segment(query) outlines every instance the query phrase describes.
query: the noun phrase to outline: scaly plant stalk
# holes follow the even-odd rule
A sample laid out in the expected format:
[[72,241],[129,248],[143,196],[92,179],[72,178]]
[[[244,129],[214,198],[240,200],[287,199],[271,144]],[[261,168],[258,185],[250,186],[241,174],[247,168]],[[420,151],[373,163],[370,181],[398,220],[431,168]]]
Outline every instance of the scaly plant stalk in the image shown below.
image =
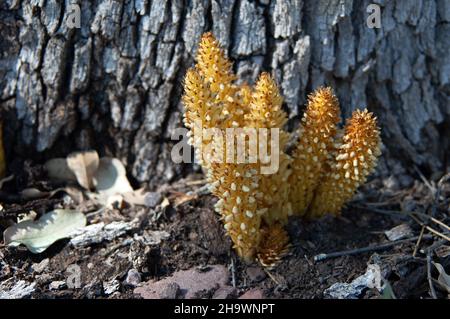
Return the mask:
[[338,143],[336,154],[325,177],[318,188],[310,208],[311,217],[320,217],[327,213],[336,215],[340,214],[341,210],[345,203],[351,199],[359,186],[365,182],[369,174],[373,172],[376,166],[377,158],[381,153],[380,148],[381,141],[380,136],[380,132],[376,122],[376,117],[366,109],[362,111],[358,110],[354,111],[351,118],[348,121],[345,127],[345,134]]
[[319,88],[314,93],[309,96],[308,103],[299,128],[300,136],[298,144],[293,156],[292,172],[289,183],[292,188],[290,195],[290,199],[292,203],[295,214],[303,216],[307,213],[308,207],[313,199],[314,193],[323,174],[325,166],[332,148],[337,130],[337,125],[340,120],[340,112],[339,103],[331,88]]

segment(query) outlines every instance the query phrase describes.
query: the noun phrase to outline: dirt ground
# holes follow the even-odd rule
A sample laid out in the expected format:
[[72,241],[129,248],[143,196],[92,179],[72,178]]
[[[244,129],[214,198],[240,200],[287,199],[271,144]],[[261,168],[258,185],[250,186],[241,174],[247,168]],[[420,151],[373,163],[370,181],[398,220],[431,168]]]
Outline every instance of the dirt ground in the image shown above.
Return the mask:
[[[33,286],[32,292],[24,298],[142,298],[135,291],[136,287],[143,286],[149,280],[155,282],[182,270],[193,269],[205,269],[211,265],[224,265],[228,272],[227,282],[234,287],[228,297],[238,297],[248,291],[259,291],[266,298],[330,298],[325,291],[336,283],[349,283],[366,272],[368,264],[375,264],[380,267],[384,285],[391,286],[393,293],[382,293],[376,288],[362,289],[357,298],[431,298],[447,298],[447,294],[437,283],[438,271],[427,262],[427,248],[433,245],[430,255],[431,261],[438,262],[449,272],[450,263],[449,244],[438,235],[433,236],[425,227],[421,240],[409,240],[383,249],[313,261],[316,255],[350,250],[390,243],[384,232],[398,225],[405,224],[412,230],[408,238],[419,236],[423,225],[402,211],[414,211],[433,217],[449,225],[449,183],[431,183],[427,186],[426,181],[411,179],[408,188],[376,179],[365,185],[339,218],[326,217],[319,220],[307,221],[291,217],[288,228],[292,246],[289,254],[273,269],[263,269],[258,264],[247,265],[241,262],[231,248],[230,240],[226,237],[217,215],[212,209],[216,198],[204,192],[201,176],[193,175],[170,185],[163,185],[158,191],[162,198],[155,207],[126,207],[87,214],[89,224],[119,222],[137,221],[132,228],[120,236],[81,247],[74,246],[69,239],[58,241],[41,254],[32,254],[24,247],[10,247],[0,244],[0,284],[9,289],[21,280]],[[0,233],[20,214],[33,210],[39,215],[55,207],[73,206],[63,194],[32,200],[24,200],[15,195],[19,189],[32,186],[45,190],[55,189],[55,185],[48,182],[39,166],[30,166],[1,190]],[[81,281],[79,287],[69,287],[68,278],[71,265],[79,266]],[[152,235],[156,231],[168,232],[167,236],[151,245],[141,239]],[[196,297],[209,298],[214,296],[216,288],[199,292]],[[448,235],[448,230],[432,223],[425,218],[431,228]],[[426,276],[429,267],[431,279]]]

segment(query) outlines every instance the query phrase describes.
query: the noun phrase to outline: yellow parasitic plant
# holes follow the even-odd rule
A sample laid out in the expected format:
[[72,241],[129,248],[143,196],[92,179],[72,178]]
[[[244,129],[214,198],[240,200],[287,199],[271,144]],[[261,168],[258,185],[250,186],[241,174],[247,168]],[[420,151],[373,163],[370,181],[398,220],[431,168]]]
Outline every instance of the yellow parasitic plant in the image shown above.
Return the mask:
[[328,213],[336,215],[340,214],[343,205],[352,198],[357,188],[365,182],[368,176],[375,169],[377,161],[377,157],[381,154],[380,147],[381,142],[380,137],[380,131],[377,125],[375,116],[366,110],[363,111],[355,110],[345,127],[345,134],[338,142],[336,153],[334,159],[329,167],[325,177],[321,182],[316,192],[310,208],[310,214],[314,217],[319,217]]
[[[257,198],[258,206],[268,212],[262,216],[267,224],[271,225],[275,222],[287,223],[288,216],[292,213],[291,203],[287,200],[289,192],[288,180],[290,172],[289,165],[291,161],[290,157],[284,152],[289,139],[289,134],[282,129],[288,120],[286,114],[282,109],[282,98],[275,82],[268,73],[262,73],[256,84],[255,90],[253,93],[249,113],[247,117],[247,125],[251,127],[259,129],[259,134],[264,134],[265,138],[258,141],[259,150],[258,157],[259,169],[271,160],[267,157],[270,149],[275,149],[279,152],[277,170],[268,174],[261,174],[260,179],[259,195]],[[272,139],[272,131],[269,129],[279,129],[277,138]],[[271,142],[276,142],[276,147],[272,148]],[[267,145],[263,143],[263,140],[267,141]]]
[[[290,135],[283,129],[288,119],[282,108],[282,98],[275,82],[267,72],[261,74],[254,87],[244,84],[238,85],[230,63],[224,51],[211,33],[205,33],[200,41],[195,67],[188,71],[185,78],[183,102],[185,107],[184,123],[190,130],[190,144],[194,146],[197,159],[204,169],[212,192],[218,199],[215,206],[239,256],[248,261],[258,260],[264,267],[273,267],[288,250],[289,238],[284,228],[291,214],[313,217],[319,217],[326,213],[337,214],[375,167],[380,145],[379,129],[372,114],[365,111],[355,111],[345,128],[345,135],[339,134],[338,124],[340,119],[340,112],[338,100],[330,88],[320,88],[310,96],[300,128],[300,139],[291,158],[285,151]],[[267,170],[269,160],[277,158],[276,170]],[[243,157],[239,157],[239,145],[247,147]],[[249,129],[257,132],[257,138],[253,140],[248,133]],[[256,158],[250,152],[256,146]],[[231,144],[228,138],[231,133]]]
[[299,128],[299,141],[293,155],[294,159],[292,166],[293,173],[290,177],[290,184],[292,188],[290,195],[290,199],[294,210],[297,215],[305,215],[308,207],[314,195],[314,192],[320,180],[329,159],[329,155],[334,143],[334,139],[337,132],[337,125],[340,120],[340,110],[338,100],[330,88],[320,88],[309,96],[308,103]]

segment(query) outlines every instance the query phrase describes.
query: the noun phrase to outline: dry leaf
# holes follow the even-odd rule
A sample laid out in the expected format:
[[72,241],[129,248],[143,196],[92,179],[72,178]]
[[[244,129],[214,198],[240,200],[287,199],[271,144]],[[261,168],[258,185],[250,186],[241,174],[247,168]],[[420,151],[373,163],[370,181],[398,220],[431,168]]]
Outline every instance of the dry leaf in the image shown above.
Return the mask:
[[103,157],[100,161],[98,168],[94,176],[93,182],[96,189],[99,194],[103,195],[110,196],[118,194],[124,194],[129,192],[133,192],[133,188],[131,186],[127,178],[125,168],[121,162],[116,158]]
[[145,205],[146,195],[148,194],[144,189],[143,187],[132,192],[128,192],[123,194],[123,197],[124,201],[132,205],[139,205],[143,206]]
[[96,151],[85,151],[83,152],[77,152],[69,154],[67,158],[67,164],[69,168],[75,175],[79,184],[84,188],[89,190],[93,188],[93,184],[92,180],[94,175],[99,167],[99,157]]
[[35,221],[27,220],[14,225],[6,229],[3,234],[5,244],[13,246],[17,246],[23,244],[33,253],[40,253],[47,249],[50,245],[60,239],[68,237],[76,230],[86,225],[86,219],[85,215],[77,211],[71,210],[56,209],[45,214],[39,220]]
[[442,288],[445,289],[450,295],[450,275],[448,275],[445,271],[444,267],[441,264],[433,262],[439,273],[438,281]]
[[54,180],[67,181],[77,181],[75,174],[71,171],[65,158],[56,158],[48,161],[44,164],[44,168],[46,171],[49,178]]

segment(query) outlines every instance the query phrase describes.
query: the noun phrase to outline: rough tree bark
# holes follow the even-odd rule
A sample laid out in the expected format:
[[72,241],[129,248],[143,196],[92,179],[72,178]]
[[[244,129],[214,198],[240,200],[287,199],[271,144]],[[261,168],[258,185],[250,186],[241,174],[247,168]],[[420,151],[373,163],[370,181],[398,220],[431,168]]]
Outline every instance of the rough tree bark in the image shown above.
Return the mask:
[[[450,3],[446,0],[374,0],[370,1],[332,0],[259,0],[194,0],[190,1],[112,0],[2,0],[0,6],[0,105],[5,128],[6,150],[10,163],[31,157],[39,161],[78,149],[94,148],[105,154],[113,154],[126,162],[129,172],[136,180],[154,185],[178,177],[187,166],[175,165],[170,159],[170,133],[176,127],[181,127],[181,85],[186,69],[192,65],[198,39],[204,31],[212,30],[235,61],[235,69],[242,79],[252,82],[262,70],[272,71],[281,86],[293,128],[302,109],[307,93],[324,83],[335,87],[346,117],[357,107],[367,107],[377,114],[383,131],[384,156],[379,169],[379,174],[402,173],[414,163],[433,172],[445,170],[447,165],[450,119]],[[368,29],[366,8],[372,2],[379,3],[382,12],[380,29]],[[69,29],[67,22],[71,3],[81,5],[81,28]]]

